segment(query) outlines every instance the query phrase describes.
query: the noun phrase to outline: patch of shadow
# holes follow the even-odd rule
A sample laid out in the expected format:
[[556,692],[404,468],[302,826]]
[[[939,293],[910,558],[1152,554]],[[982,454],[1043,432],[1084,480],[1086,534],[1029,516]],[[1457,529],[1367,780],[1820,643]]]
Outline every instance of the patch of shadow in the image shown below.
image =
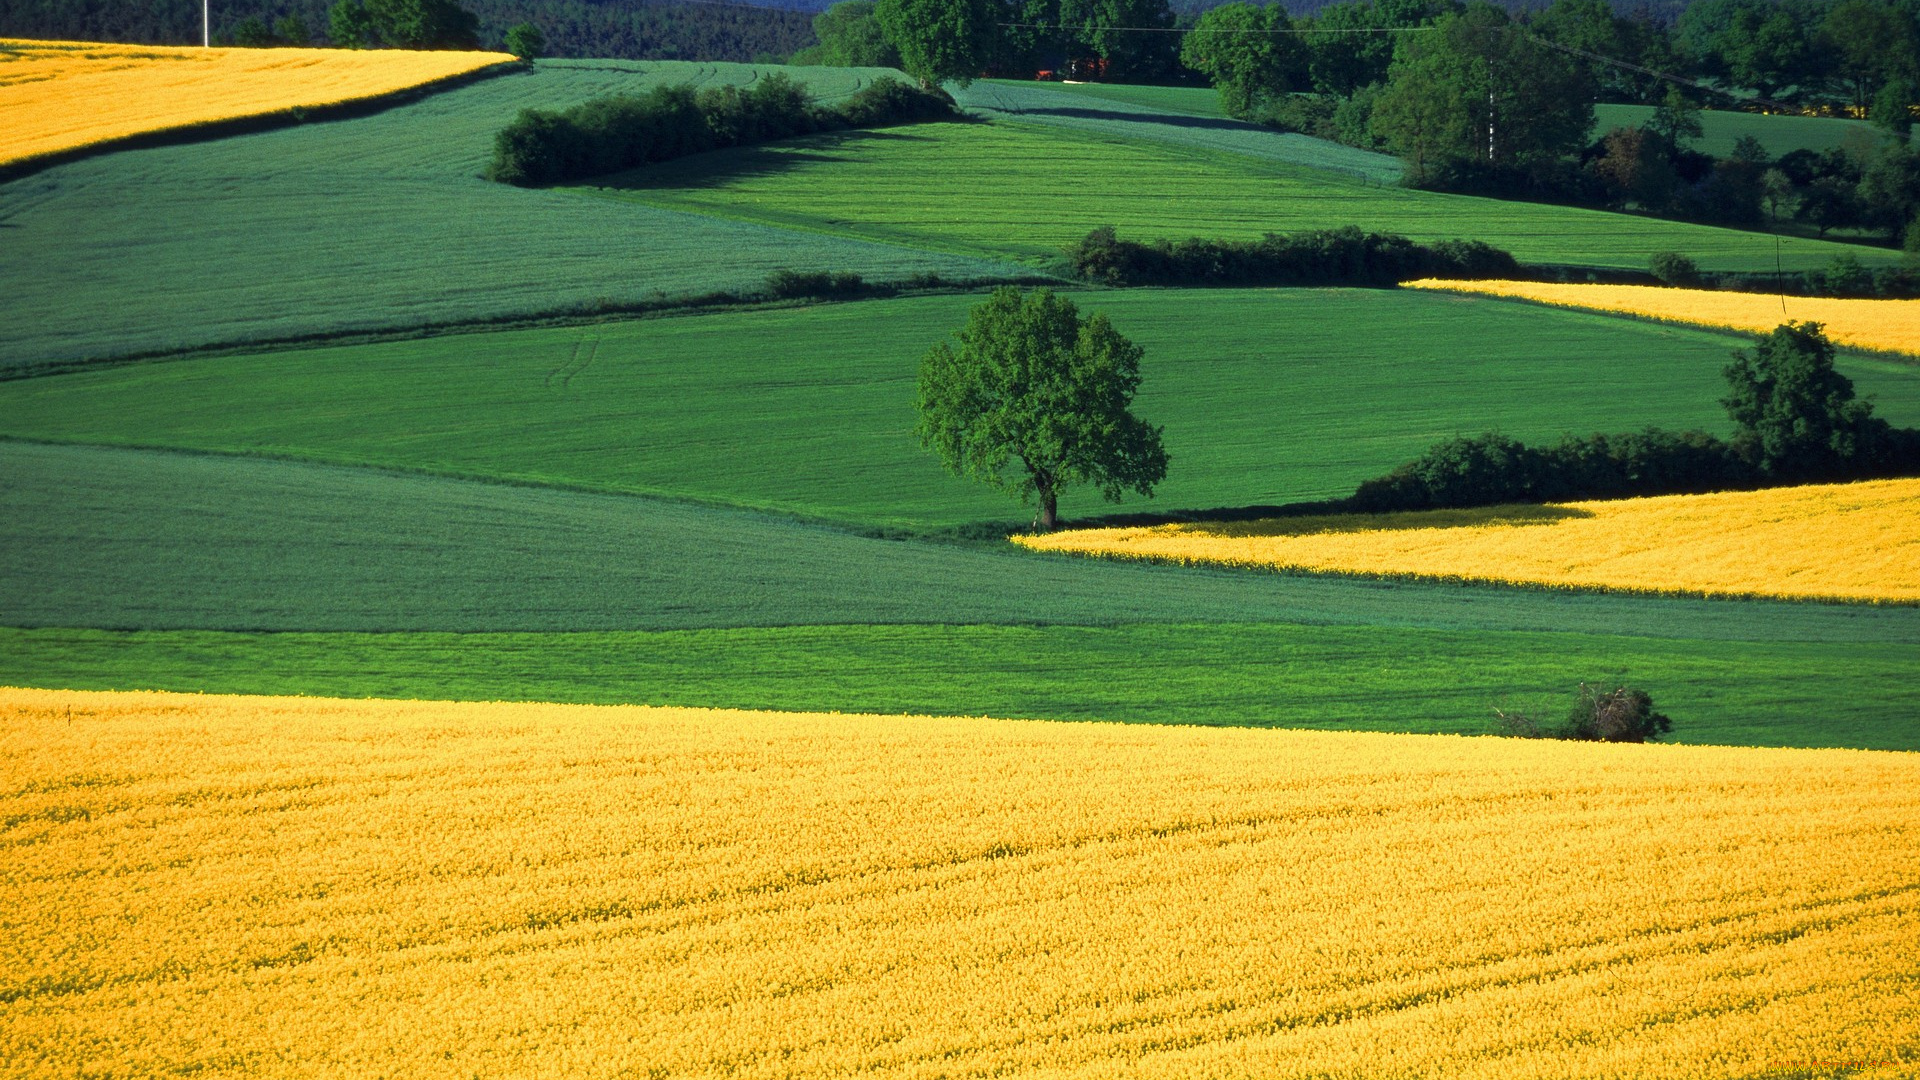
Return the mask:
[[878,142],[933,142],[933,137],[893,128],[876,130],[856,129],[822,133],[755,145],[721,149],[639,167],[561,186],[588,186],[616,190],[638,191],[714,187],[737,180],[780,174],[808,164],[855,163],[857,155],[838,151],[855,151],[863,144]]
[[1079,107],[1007,107],[979,106],[1012,116],[1054,116],[1063,118],[1135,124],[1158,125],[1205,130],[1280,133],[1264,126],[1225,118],[1209,117],[1175,113],[1143,113]]
[[1189,535],[1235,538],[1299,536],[1322,534],[1509,526],[1518,527],[1550,525],[1570,520],[1596,517],[1591,511],[1565,506],[1533,504],[1513,504],[1487,507],[1398,512],[1378,514],[1306,515],[1231,522],[1199,522],[1186,524],[1182,531]]

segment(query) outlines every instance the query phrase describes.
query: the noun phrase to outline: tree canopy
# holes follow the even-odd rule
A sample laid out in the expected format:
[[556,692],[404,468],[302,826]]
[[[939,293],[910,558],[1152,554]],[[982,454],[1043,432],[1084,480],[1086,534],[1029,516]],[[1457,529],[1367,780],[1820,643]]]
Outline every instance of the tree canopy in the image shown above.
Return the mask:
[[1478,3],[1459,14],[1439,17],[1432,32],[1403,35],[1386,86],[1373,107],[1374,130],[1426,166],[1430,159],[1456,164],[1482,162],[1493,168],[1537,172],[1584,148],[1594,120],[1589,72],[1567,54],[1545,46],[1492,5]]
[[1752,350],[1738,350],[1724,373],[1731,390],[1723,402],[1737,429],[1736,444],[1747,444],[1764,474],[1785,479],[1818,479],[1841,474],[1843,465],[1862,456],[1862,440],[1874,435],[1870,403],[1856,400],[1852,382],[1833,368],[1834,348],[1817,322],[1783,324],[1759,340]]
[[1232,117],[1246,118],[1252,115],[1259,100],[1286,93],[1305,78],[1306,56],[1296,37],[1291,33],[1292,21],[1279,4],[1263,7],[1236,1],[1205,12],[1181,46],[1180,59],[1186,66],[1207,75],[1218,89],[1224,110]]
[[958,332],[959,350],[942,341],[924,356],[919,373],[916,435],[953,474],[972,477],[1023,499],[1037,498],[1036,526],[1048,531],[1057,525],[1057,501],[1061,492],[1076,484],[1091,484],[1110,502],[1131,490],[1149,497],[1169,465],[1160,430],[1128,411],[1140,383],[1141,349],[1115,330],[1102,312],[1083,319],[1074,303],[1044,287],[1026,295],[1007,285],[970,311],[966,326]]
[[798,51],[789,62],[804,65],[859,67],[901,67],[901,54],[887,39],[874,15],[876,5],[874,0],[842,0],[814,16],[812,26],[820,44]]
[[899,52],[902,70],[929,88],[949,79],[965,85],[982,73],[995,47],[1000,17],[998,5],[991,0],[876,0],[873,16],[887,39]]

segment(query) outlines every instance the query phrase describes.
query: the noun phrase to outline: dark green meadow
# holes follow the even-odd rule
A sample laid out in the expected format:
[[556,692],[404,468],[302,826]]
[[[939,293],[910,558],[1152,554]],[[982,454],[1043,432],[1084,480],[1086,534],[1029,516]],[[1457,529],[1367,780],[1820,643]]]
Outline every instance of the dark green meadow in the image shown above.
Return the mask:
[[[1489,731],[1495,706],[1553,712],[1580,680],[1624,679],[1651,690],[1684,741],[1920,750],[1920,608],[1690,599],[1300,576],[1037,555],[999,539],[1031,514],[1011,499],[944,473],[911,435],[918,358],[963,322],[983,285],[866,300],[684,306],[704,294],[756,292],[774,268],[849,271],[886,283],[922,273],[982,282],[1051,271],[1059,246],[1104,223],[1132,236],[1227,236],[1340,225],[1495,242],[1529,261],[1639,268],[1654,250],[1687,250],[1709,268],[1773,268],[1773,237],[1561,208],[1424,194],[1393,187],[1385,158],[1221,120],[1191,91],[980,84],[963,95],[980,120],[820,137],[687,158],[593,188],[527,191],[479,180],[492,132],[523,106],[555,107],[673,80],[745,82],[767,67],[543,61],[532,73],[489,80],[357,119],[89,158],[0,185],[0,410],[0,685],[659,704],[1470,733]],[[1110,507],[1082,489],[1062,500],[1067,518],[1284,504],[1338,497],[1444,437],[1495,430],[1529,441],[1655,425],[1726,433],[1720,370],[1740,337],[1495,300],[1393,290],[1071,289],[1147,350],[1137,412],[1164,428],[1173,468],[1154,499]],[[1847,356],[1841,367],[1893,423],[1920,424],[1920,366]],[[800,69],[826,98],[847,94],[877,73]],[[1846,246],[1787,239],[1787,266],[1821,265]]]

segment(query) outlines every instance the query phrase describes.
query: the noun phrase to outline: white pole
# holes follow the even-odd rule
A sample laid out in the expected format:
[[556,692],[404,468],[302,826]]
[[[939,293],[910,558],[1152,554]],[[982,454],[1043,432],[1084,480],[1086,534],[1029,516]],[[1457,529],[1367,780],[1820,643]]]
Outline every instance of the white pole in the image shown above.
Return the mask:
[[210,0],[203,0],[203,47],[210,47]]

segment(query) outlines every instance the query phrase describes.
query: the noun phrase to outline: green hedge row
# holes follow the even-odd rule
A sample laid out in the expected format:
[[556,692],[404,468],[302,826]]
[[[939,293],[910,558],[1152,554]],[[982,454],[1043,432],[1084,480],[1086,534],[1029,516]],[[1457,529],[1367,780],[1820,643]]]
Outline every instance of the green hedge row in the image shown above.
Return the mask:
[[639,95],[617,95],[594,99],[560,112],[525,109],[496,136],[494,157],[485,174],[489,179],[521,186],[542,186],[568,182],[725,147],[749,145],[827,130],[879,127],[957,117],[953,100],[942,91],[917,88],[891,78],[876,79],[836,108],[817,106],[804,86],[783,73],[774,73],[745,88],[728,85],[697,91],[690,85],[661,86]]

